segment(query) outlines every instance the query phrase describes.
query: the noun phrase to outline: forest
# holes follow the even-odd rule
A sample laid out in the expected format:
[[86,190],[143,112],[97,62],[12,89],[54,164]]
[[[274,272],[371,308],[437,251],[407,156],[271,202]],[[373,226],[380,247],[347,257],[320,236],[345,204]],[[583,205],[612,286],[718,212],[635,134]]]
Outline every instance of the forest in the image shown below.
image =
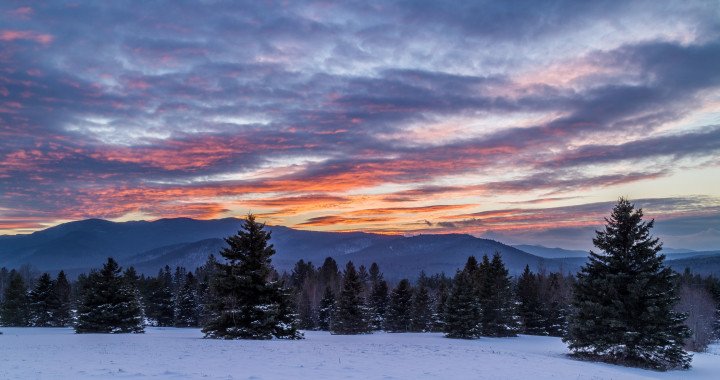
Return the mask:
[[[503,273],[501,259],[498,255],[489,260],[486,255],[480,262],[470,256],[466,265],[452,277],[443,273],[428,275],[421,271],[416,279],[404,279],[395,284],[385,280],[377,264],[356,267],[350,263],[341,271],[334,259],[328,258],[319,266],[300,260],[290,273],[272,272],[271,279],[287,284],[291,291],[299,328],[305,330],[325,330],[340,334],[351,333],[365,333],[380,330],[396,332],[443,332],[448,324],[463,323],[454,319],[459,313],[445,313],[465,294],[477,293],[481,310],[486,310],[485,324],[493,319],[508,322],[507,328],[478,331],[463,337],[482,336],[504,336],[517,334],[562,336],[566,333],[574,276],[569,274],[525,271],[522,275],[512,278]],[[161,267],[156,276],[137,275],[132,268],[125,269],[119,276],[128,287],[136,290],[135,297],[140,306],[144,325],[152,326],[197,327],[204,325],[209,316],[208,306],[212,301],[211,284],[217,259],[211,255],[206,264],[192,271],[182,267]],[[93,276],[81,275],[75,280],[69,280],[62,271],[53,279],[47,272],[38,276],[28,267],[9,270],[3,267],[0,271],[0,323],[4,326],[64,327],[74,325],[76,310]],[[693,329],[693,336],[686,343],[688,349],[701,352],[720,332],[720,326],[717,322],[717,306],[720,302],[720,280],[711,276],[704,278],[687,270],[677,278],[680,299],[675,309],[689,314],[686,323]],[[342,316],[334,315],[340,302],[360,311],[357,325],[349,330],[337,324]],[[508,298],[492,297],[493,294],[503,294]]]

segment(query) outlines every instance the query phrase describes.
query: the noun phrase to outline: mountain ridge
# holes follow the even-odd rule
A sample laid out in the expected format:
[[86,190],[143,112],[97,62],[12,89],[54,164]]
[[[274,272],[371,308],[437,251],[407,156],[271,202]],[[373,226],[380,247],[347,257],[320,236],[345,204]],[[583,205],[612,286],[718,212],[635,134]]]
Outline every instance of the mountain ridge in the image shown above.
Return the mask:
[[[202,265],[211,253],[219,257],[219,252],[225,245],[223,238],[235,234],[241,227],[243,219],[233,218],[199,220],[188,218],[174,218],[152,221],[113,222],[100,219],[90,219],[66,223],[30,234],[7,236],[0,240],[0,267],[17,268],[28,263],[41,271],[56,272],[62,269],[73,276],[99,267],[111,255],[124,267],[133,266],[140,274],[153,275],[164,266],[183,266],[190,270]],[[511,275],[518,275],[527,264],[532,270],[576,272],[588,257],[583,252],[536,246],[510,246],[494,240],[480,238],[465,234],[430,234],[411,236],[385,235],[362,232],[332,232],[297,230],[288,227],[268,225],[277,254],[272,257],[272,263],[278,271],[290,271],[300,259],[320,267],[327,256],[335,259],[341,270],[350,259],[357,265],[369,266],[376,261],[388,279],[415,278],[422,270],[429,274],[445,272],[449,276],[463,266],[468,257],[473,255],[479,260],[485,255],[500,253]],[[702,263],[704,273],[715,273],[720,264],[714,257],[718,252],[690,252],[678,255],[676,264],[694,266],[695,262]],[[696,260],[695,254],[710,256]]]

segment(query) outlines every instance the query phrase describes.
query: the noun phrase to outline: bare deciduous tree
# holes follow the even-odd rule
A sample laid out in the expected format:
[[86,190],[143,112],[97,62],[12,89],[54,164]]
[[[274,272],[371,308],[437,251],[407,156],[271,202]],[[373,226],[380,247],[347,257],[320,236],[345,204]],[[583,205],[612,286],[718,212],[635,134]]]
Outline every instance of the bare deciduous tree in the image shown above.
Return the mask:
[[713,333],[713,325],[717,311],[714,299],[702,284],[694,284],[682,283],[679,294],[680,300],[675,306],[675,311],[688,313],[688,317],[685,323],[692,331],[692,336],[685,341],[685,349],[692,351],[699,352],[705,351],[714,338]]

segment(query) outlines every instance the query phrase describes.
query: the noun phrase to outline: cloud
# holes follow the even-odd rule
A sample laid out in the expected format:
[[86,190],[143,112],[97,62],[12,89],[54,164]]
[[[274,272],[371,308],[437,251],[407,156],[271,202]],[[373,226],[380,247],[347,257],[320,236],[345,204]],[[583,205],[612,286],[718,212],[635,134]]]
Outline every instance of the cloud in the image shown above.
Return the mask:
[[[220,3],[138,2],[126,3],[81,3],[71,9],[60,3],[0,7],[0,140],[0,207],[6,209],[8,225],[33,225],[87,217],[114,218],[188,216],[207,218],[240,215],[251,209],[285,224],[313,228],[409,233],[439,230],[479,231],[511,228],[545,230],[550,223],[583,227],[599,214],[590,207],[588,219],[571,213],[538,214],[530,210],[543,206],[595,204],[635,185],[671,181],[688,172],[717,174],[717,89],[720,84],[720,28],[708,3],[660,5],[638,2],[553,2],[536,4],[419,1],[318,3],[313,1]],[[677,193],[678,198],[718,197],[716,190],[701,188]],[[662,209],[677,215],[687,204],[670,202],[665,193],[643,195],[665,200]],[[502,211],[498,205],[510,205],[513,215],[491,215]]]
[[39,32],[30,30],[0,30],[0,41],[4,41],[11,42],[17,40],[31,40],[41,44],[45,44],[46,45],[52,42],[55,36],[48,34],[43,34]]

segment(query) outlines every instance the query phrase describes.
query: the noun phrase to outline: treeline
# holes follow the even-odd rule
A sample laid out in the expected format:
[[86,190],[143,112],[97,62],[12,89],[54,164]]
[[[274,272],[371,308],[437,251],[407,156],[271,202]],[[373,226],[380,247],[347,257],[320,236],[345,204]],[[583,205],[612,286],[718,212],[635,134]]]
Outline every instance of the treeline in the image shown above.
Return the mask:
[[[461,338],[512,336],[519,334],[566,336],[575,276],[543,271],[534,274],[527,266],[521,275],[514,278],[509,275],[498,253],[491,258],[484,256],[480,262],[471,256],[463,268],[450,278],[443,273],[429,276],[422,271],[414,281],[403,279],[394,284],[385,279],[380,267],[374,263],[368,268],[348,262],[342,271],[335,260],[329,257],[318,268],[312,262],[298,261],[290,273],[269,272],[268,280],[286,285],[291,292],[298,327],[305,330],[325,330],[337,334],[360,334],[380,330],[391,332],[444,332],[448,337]],[[160,269],[156,276],[137,275],[132,267],[121,272],[117,263],[110,258],[103,269],[80,275],[76,281],[70,281],[62,270],[55,279],[45,272],[37,278],[29,275],[33,272],[0,269],[0,322],[3,326],[74,327],[80,330],[103,331],[101,313],[115,315],[114,332],[140,332],[144,326],[204,327],[213,317],[212,305],[217,301],[216,287],[218,262],[212,254],[204,265],[191,272],[182,267]],[[674,309],[690,314],[686,322],[693,332],[685,347],[700,352],[719,335],[718,306],[720,299],[720,280],[711,276],[703,278],[688,271],[677,277],[680,300]],[[115,305],[115,310],[99,310],[108,305]]]
[[[561,336],[564,331],[571,277],[555,273],[531,274],[528,269],[516,283],[509,275],[497,253],[491,261],[486,255],[480,263],[470,256],[464,268],[451,277],[441,274],[427,275],[423,272],[412,282],[404,278],[396,284],[387,281],[378,265],[373,263],[369,269],[362,265],[357,268],[350,261],[341,272],[336,261],[329,256],[319,268],[301,259],[290,273],[271,272],[268,280],[286,284],[291,292],[298,327],[307,330],[325,330],[340,334],[355,334],[381,330],[393,332],[445,332],[451,337],[510,336],[520,333]],[[109,259],[102,269],[80,275],[76,281],[70,282],[62,270],[54,280],[46,272],[38,278],[27,278],[14,270],[0,269],[0,323],[5,326],[61,327],[75,325],[89,325],[92,331],[103,331],[93,323],[95,309],[115,307],[103,313],[115,315],[118,320],[127,319],[127,323],[115,322],[112,326],[129,326],[127,331],[140,331],[137,326],[188,327],[205,326],[213,317],[212,305],[217,302],[218,261],[212,254],[206,263],[193,272],[181,267],[160,269],[157,276],[138,275],[131,266],[122,273],[115,260]]]

